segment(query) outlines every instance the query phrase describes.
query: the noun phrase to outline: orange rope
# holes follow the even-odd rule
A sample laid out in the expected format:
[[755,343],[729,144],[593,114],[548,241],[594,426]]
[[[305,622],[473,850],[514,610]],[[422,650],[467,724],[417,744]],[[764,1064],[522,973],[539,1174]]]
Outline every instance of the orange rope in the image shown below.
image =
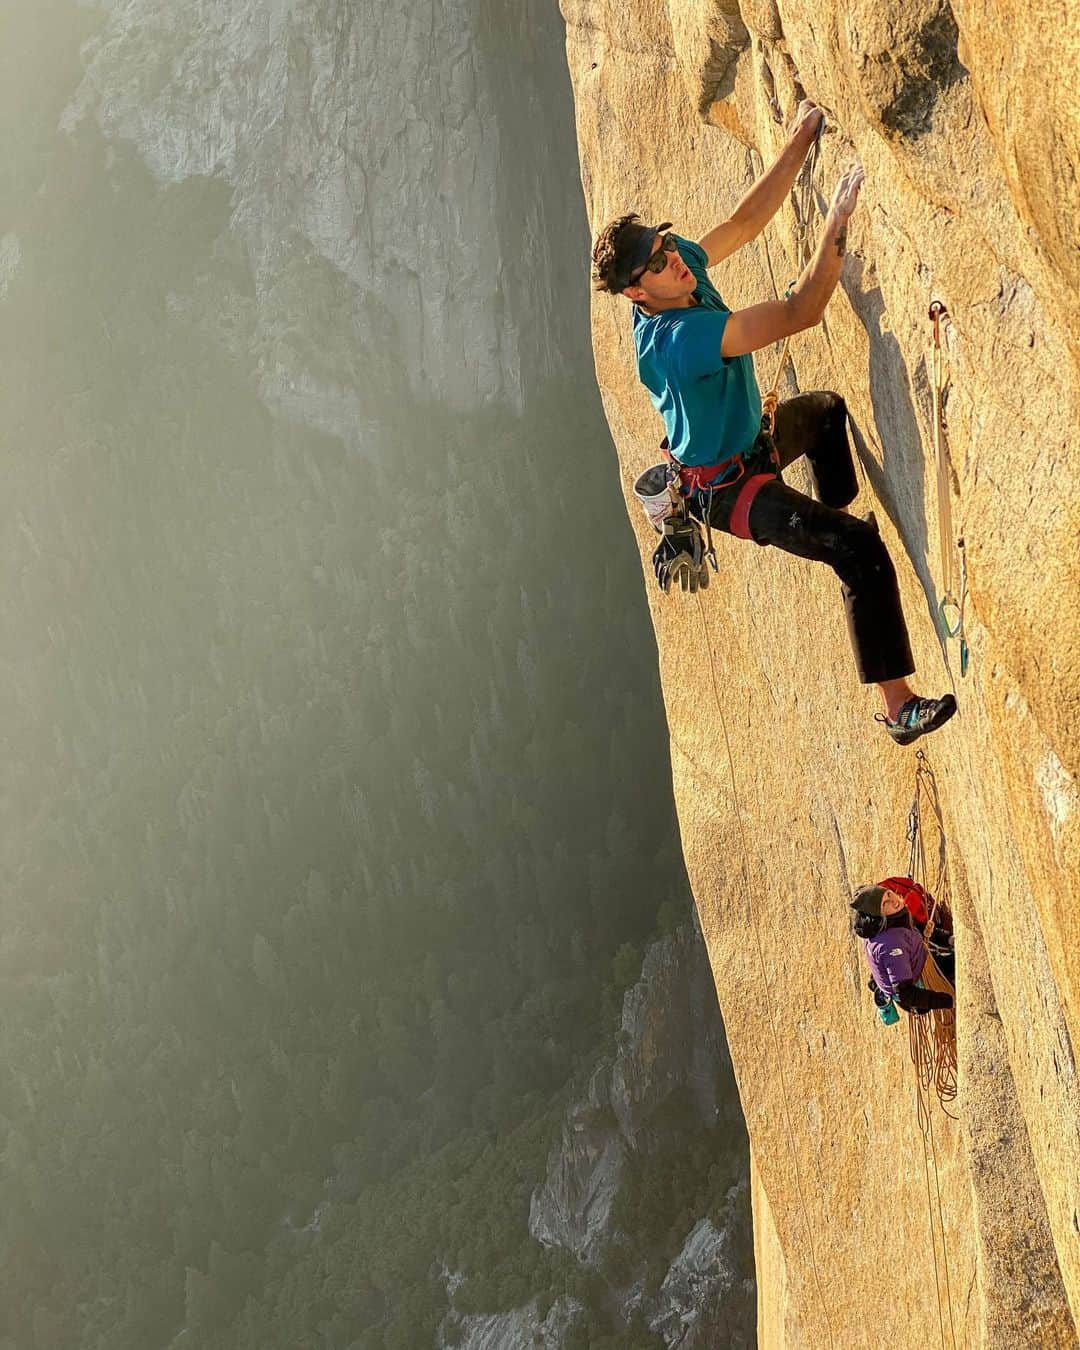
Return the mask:
[[767,425],[767,429],[770,436],[774,434],[775,426],[775,416],[779,401],[779,383],[790,345],[790,337],[785,339],[781,354],[771,386],[762,397],[762,416]]
[[[940,1180],[929,1093],[932,1086],[944,1113],[954,1119],[945,1107],[957,1096],[957,1061],[954,987],[940,971],[929,952],[928,944],[939,908],[949,909],[946,837],[935,776],[923,751],[916,751],[916,784],[909,822],[909,876],[932,893],[932,902],[923,938],[927,953],[921,979],[928,988],[953,995],[953,1008],[935,1009],[923,1015],[908,1014],[909,1048],[914,1069],[918,1126],[923,1142],[927,1200],[935,1273],[935,1284],[942,1348],[946,1345],[942,1302],[943,1284],[951,1341],[956,1348],[949,1264],[942,1211]],[[922,827],[922,808],[924,802],[931,808],[938,830],[937,869],[933,888],[926,885],[928,862]],[[931,1196],[930,1180],[932,1162],[936,1206]],[[941,1261],[937,1258],[940,1237]],[[937,1231],[933,1222],[936,1208]]]

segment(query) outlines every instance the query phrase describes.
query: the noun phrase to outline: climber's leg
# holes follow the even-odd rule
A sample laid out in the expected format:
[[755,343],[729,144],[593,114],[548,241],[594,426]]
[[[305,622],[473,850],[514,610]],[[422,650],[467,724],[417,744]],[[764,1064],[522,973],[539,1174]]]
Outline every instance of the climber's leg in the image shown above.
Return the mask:
[[[861,682],[878,684],[886,710],[879,718],[894,741],[905,745],[944,724],[956,711],[955,699],[950,693],[937,700],[916,696],[906,678],[915,670],[893,565],[872,517],[865,521],[816,501],[774,478],[760,487],[749,506],[748,526],[750,535],[760,545],[772,544],[792,554],[831,565],[841,580],[849,633]],[[713,529],[733,533],[732,518],[740,492],[735,488],[713,492],[695,492],[688,501],[691,513],[700,520],[707,515]]]
[[893,565],[875,525],[824,505],[778,481],[763,486],[750,509],[749,526],[754,540],[807,559],[829,563],[841,580],[849,632],[861,682],[882,685],[903,680],[915,670]]
[[774,439],[784,468],[805,453],[809,462],[816,496],[825,505],[836,508],[846,507],[857,496],[858,484],[847,429],[847,409],[841,395],[827,391],[815,391],[796,396],[779,404],[776,414]]
[[893,565],[873,520],[866,521],[821,504],[777,480],[762,486],[749,511],[749,530],[756,543],[773,545],[798,556],[828,563],[840,577],[850,637],[861,682],[878,684],[886,708],[885,715],[879,716],[892,740],[905,745],[943,725],[956,711],[955,698],[949,693],[936,700],[917,696],[906,679],[915,670]]

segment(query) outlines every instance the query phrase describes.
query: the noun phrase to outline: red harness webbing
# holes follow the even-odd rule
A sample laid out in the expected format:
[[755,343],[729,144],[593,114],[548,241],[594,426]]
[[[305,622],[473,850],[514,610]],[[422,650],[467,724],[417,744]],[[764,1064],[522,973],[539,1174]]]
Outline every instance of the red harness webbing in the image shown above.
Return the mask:
[[[740,480],[745,472],[745,457],[740,453],[720,463],[700,465],[684,465],[671,454],[666,436],[660,445],[661,454],[677,471],[683,494],[688,496],[696,491],[706,491],[711,487],[719,490],[732,486]],[[721,483],[716,480],[732,475]]]
[[740,488],[730,517],[729,526],[732,534],[741,539],[752,541],[749,523],[750,510],[759,491],[768,483],[775,481],[776,474],[771,473],[753,475],[744,481]]
[[[768,483],[778,479],[778,472],[759,473],[746,477],[747,458],[741,453],[718,465],[685,466],[678,462],[670,452],[666,436],[660,446],[661,454],[676,468],[683,493],[689,495],[696,491],[726,491],[740,484],[729,522],[730,532],[736,537],[749,541],[753,539],[749,526],[749,515],[758,492]],[[716,480],[733,471],[732,478],[718,484]],[[779,469],[779,463],[774,446],[771,446],[771,454]]]

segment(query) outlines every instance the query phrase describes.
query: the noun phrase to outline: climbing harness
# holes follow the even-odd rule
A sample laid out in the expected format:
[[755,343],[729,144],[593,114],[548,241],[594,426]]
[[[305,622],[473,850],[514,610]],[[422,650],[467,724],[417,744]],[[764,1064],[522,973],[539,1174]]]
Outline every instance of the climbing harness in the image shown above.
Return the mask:
[[[701,513],[705,524],[706,552],[715,572],[717,564],[711,529],[711,510],[715,493],[739,487],[730,512],[729,531],[742,540],[753,541],[749,526],[750,510],[759,491],[767,484],[780,478],[779,455],[771,435],[763,426],[749,452],[738,454],[719,464],[698,466],[683,465],[671,454],[666,437],[661,444],[661,452],[668,462],[671,490],[685,501],[695,493],[701,493],[706,497]],[[771,466],[767,472],[750,472],[754,468],[761,469],[766,462]]]
[[965,614],[967,587],[965,542],[962,535],[954,538],[951,503],[952,485],[952,467],[949,453],[944,405],[949,384],[949,373],[945,364],[941,336],[941,323],[948,313],[942,302],[936,301],[930,305],[929,316],[933,324],[932,379],[935,455],[936,459],[940,549],[942,574],[942,593],[938,607],[939,628],[945,639],[959,638],[961,677],[966,676],[969,662],[969,651],[965,630]]

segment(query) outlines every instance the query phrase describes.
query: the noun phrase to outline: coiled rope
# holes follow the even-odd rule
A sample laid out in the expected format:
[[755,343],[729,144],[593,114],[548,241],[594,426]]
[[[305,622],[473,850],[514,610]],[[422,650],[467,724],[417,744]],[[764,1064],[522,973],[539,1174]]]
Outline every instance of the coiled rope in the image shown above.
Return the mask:
[[[954,1008],[933,1010],[923,1016],[908,1014],[909,1048],[914,1067],[917,1119],[923,1143],[924,1171],[941,1345],[946,1348],[945,1323],[942,1306],[943,1298],[947,1310],[951,1346],[956,1350],[951,1279],[943,1217],[940,1180],[930,1096],[932,1087],[946,1116],[946,1103],[955,1099],[957,1090],[957,1067],[955,1021],[955,990],[936,965],[927,946],[927,957],[921,980],[930,989],[953,994]],[[935,775],[923,751],[916,751],[915,790],[908,823],[909,857],[909,876],[929,891],[933,898],[923,936],[928,945],[938,908],[944,904],[951,911],[948,896],[947,842]],[[933,887],[928,886],[929,868],[923,825],[923,804],[929,806],[938,830],[936,868]]]

